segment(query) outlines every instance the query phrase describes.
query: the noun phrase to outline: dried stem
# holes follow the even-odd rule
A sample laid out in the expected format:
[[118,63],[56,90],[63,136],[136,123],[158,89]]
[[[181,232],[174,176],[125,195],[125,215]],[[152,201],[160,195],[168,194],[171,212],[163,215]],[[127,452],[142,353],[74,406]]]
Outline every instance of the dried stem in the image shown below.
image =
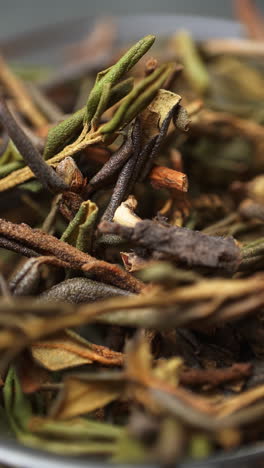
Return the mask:
[[43,115],[36,107],[33,103],[30,96],[27,91],[22,82],[12,72],[3,59],[0,55],[0,82],[2,82],[6,88],[15,99],[18,107],[21,111],[29,120],[36,128],[40,128],[48,123],[46,119]]
[[143,287],[142,283],[116,265],[113,265],[104,261],[98,260],[91,256],[82,252],[74,247],[40,230],[31,228],[25,224],[16,224],[0,219],[0,234],[7,239],[23,245],[27,248],[32,249],[39,254],[48,255],[52,255],[68,264],[70,268],[77,269],[81,269],[92,274],[106,282],[134,292],[139,292]]
[[130,135],[123,144],[110,158],[91,180],[89,182],[88,191],[94,190],[100,187],[114,175],[120,170],[132,153],[133,147],[132,137]]
[[27,164],[35,175],[43,184],[46,187],[53,192],[60,192],[68,188],[61,178],[57,175],[53,169],[47,165],[36,148],[19,126],[10,112],[4,100],[0,98],[0,118],[1,122],[5,127],[9,135]]
[[255,56],[256,57],[264,57],[264,46],[263,42],[251,40],[243,39],[237,39],[231,38],[229,39],[211,39],[202,43],[202,48],[203,52],[211,56],[220,55],[235,55],[249,57]]
[[155,166],[149,174],[149,178],[152,184],[156,188],[166,188],[170,190],[175,189],[184,192],[188,192],[188,182],[187,175],[181,172],[179,172],[169,168],[161,166]]
[[134,127],[132,135],[133,152],[131,157],[128,160],[121,171],[118,178],[112,195],[108,206],[102,218],[103,220],[108,221],[112,221],[116,210],[129,193],[126,193],[132,189],[131,184],[131,179],[136,163],[140,150],[141,137],[141,133],[140,122],[137,120]]

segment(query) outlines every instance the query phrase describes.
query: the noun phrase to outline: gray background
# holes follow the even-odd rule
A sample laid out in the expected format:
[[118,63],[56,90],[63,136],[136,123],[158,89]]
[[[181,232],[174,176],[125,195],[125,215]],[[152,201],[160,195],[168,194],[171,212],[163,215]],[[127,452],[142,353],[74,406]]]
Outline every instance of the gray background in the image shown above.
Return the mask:
[[[77,18],[96,14],[96,15],[136,13],[141,12],[153,14],[157,13],[194,14],[232,18],[232,0],[111,0],[23,0],[0,0],[0,38],[9,36],[52,23],[60,22],[64,19]],[[257,4],[264,10],[264,0],[257,0]]]

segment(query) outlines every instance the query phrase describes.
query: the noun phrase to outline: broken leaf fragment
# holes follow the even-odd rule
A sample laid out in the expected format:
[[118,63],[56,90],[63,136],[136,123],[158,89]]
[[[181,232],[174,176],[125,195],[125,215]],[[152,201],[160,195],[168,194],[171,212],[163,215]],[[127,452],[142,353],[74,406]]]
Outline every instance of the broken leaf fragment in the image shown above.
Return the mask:
[[163,89],[159,89],[155,97],[145,110],[140,114],[140,120],[142,124],[143,132],[143,142],[147,142],[151,138],[159,134],[162,124],[167,116],[170,110],[174,107],[176,108],[179,103],[180,103],[181,99],[179,95],[167,90]]

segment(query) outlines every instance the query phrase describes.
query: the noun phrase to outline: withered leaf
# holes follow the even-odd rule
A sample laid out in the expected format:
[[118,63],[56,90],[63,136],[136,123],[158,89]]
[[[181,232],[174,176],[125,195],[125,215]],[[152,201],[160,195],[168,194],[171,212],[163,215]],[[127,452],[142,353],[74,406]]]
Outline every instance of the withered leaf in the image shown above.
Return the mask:
[[120,397],[123,391],[123,387],[122,382],[111,378],[107,381],[94,380],[90,381],[78,376],[70,376],[65,378],[64,382],[64,386],[50,410],[50,416],[56,419],[68,419],[73,417],[91,412],[104,406]]
[[145,110],[142,112],[140,117],[144,131],[143,141],[145,143],[155,136],[159,134],[159,131],[163,122],[167,116],[171,108],[175,107],[179,104],[181,100],[180,96],[170,91],[164,89],[160,89],[157,93],[156,96]]
[[49,339],[34,342],[31,347],[31,352],[34,359],[40,364],[49,370],[56,371],[68,368],[96,362],[106,365],[121,365],[123,361],[123,357],[122,353],[118,353],[113,351],[108,348],[90,343],[75,333],[67,330]]

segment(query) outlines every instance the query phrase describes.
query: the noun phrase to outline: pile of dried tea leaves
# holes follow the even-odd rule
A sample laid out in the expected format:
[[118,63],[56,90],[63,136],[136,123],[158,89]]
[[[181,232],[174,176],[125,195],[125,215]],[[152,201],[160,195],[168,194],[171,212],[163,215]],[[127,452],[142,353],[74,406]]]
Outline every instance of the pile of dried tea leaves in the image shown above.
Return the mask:
[[0,239],[1,254],[0,343],[1,436],[11,435],[27,446],[61,454],[102,458],[116,462],[157,462],[168,464],[187,457],[196,459],[249,444],[262,442],[264,425],[264,74],[264,27],[251,2],[238,1],[238,12],[249,31],[249,39],[195,42],[185,30],[164,40],[150,53],[155,37],[146,36],[126,50],[116,48],[116,31],[112,22],[100,22],[88,37],[67,49],[68,63],[58,71],[22,68],[15,70],[2,56],[0,63]]

